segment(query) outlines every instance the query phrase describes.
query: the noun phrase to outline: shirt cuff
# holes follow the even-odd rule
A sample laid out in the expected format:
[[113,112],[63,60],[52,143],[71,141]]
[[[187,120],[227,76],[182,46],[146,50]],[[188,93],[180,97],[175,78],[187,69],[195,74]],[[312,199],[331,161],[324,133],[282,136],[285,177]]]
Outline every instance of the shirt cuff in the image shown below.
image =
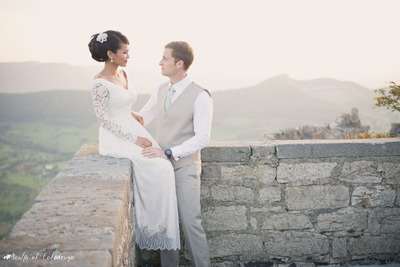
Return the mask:
[[170,148],[172,152],[173,158],[177,161],[182,158],[181,154],[180,149],[179,147],[172,147],[174,148]]

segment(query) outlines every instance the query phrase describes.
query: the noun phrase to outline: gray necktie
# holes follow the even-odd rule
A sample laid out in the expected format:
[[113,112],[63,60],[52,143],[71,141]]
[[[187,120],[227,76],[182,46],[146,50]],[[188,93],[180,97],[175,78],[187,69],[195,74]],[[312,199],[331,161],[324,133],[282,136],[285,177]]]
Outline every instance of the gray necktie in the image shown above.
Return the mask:
[[175,92],[175,90],[172,85],[171,85],[168,91],[167,96],[165,100],[164,107],[164,109],[166,112],[169,107],[170,107],[173,93]]

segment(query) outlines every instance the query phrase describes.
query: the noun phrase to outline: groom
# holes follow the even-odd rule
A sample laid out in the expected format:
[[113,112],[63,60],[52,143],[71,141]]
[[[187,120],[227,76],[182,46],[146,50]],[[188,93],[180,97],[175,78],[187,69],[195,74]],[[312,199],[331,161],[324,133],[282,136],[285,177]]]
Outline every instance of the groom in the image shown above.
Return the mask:
[[[154,92],[149,100],[138,114],[143,118],[145,124],[157,117],[157,131],[158,141],[162,149],[151,147],[144,148],[142,154],[148,158],[158,157],[170,159],[175,171],[175,180],[179,214],[186,245],[189,251],[193,266],[200,267],[211,266],[206,235],[201,224],[200,189],[201,160],[200,150],[209,144],[211,129],[213,109],[213,102],[208,91],[193,83],[187,75],[188,70],[194,59],[193,50],[187,42],[170,42],[165,47],[160,63],[162,74],[169,78],[169,82],[164,83]],[[162,266],[179,266],[179,250],[161,250],[161,257]]]

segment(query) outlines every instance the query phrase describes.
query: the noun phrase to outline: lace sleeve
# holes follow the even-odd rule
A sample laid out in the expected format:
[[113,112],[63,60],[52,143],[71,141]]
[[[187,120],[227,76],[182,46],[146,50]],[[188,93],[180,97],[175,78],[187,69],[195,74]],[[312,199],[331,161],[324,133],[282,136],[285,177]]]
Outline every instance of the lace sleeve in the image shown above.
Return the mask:
[[103,85],[99,83],[95,83],[93,86],[92,95],[95,112],[97,118],[101,126],[106,129],[112,132],[116,135],[128,141],[135,143],[137,140],[137,136],[133,133],[127,129],[126,129],[117,123],[114,122],[109,118],[107,105],[109,100],[109,92],[107,88]]

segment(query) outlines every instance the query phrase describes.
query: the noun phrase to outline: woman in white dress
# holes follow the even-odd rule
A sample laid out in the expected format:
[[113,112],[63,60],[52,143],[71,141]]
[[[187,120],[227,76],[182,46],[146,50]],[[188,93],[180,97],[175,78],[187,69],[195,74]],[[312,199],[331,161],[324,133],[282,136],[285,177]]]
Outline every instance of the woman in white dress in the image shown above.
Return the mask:
[[175,178],[172,165],[168,160],[160,158],[146,158],[141,154],[143,147],[154,146],[160,147],[153,138],[135,118],[135,114],[130,109],[138,97],[132,85],[128,80],[125,72],[118,67],[126,67],[129,57],[129,41],[124,35],[117,31],[107,31],[92,36],[88,46],[94,60],[105,63],[103,70],[95,76],[92,85],[92,93],[95,112],[100,125],[99,130],[99,153],[104,156],[123,158],[128,158],[132,161],[133,167],[134,202],[135,208],[135,230],[136,242],[140,248],[152,250],[161,249],[175,250],[180,249],[180,245],[178,215],[175,188]]

